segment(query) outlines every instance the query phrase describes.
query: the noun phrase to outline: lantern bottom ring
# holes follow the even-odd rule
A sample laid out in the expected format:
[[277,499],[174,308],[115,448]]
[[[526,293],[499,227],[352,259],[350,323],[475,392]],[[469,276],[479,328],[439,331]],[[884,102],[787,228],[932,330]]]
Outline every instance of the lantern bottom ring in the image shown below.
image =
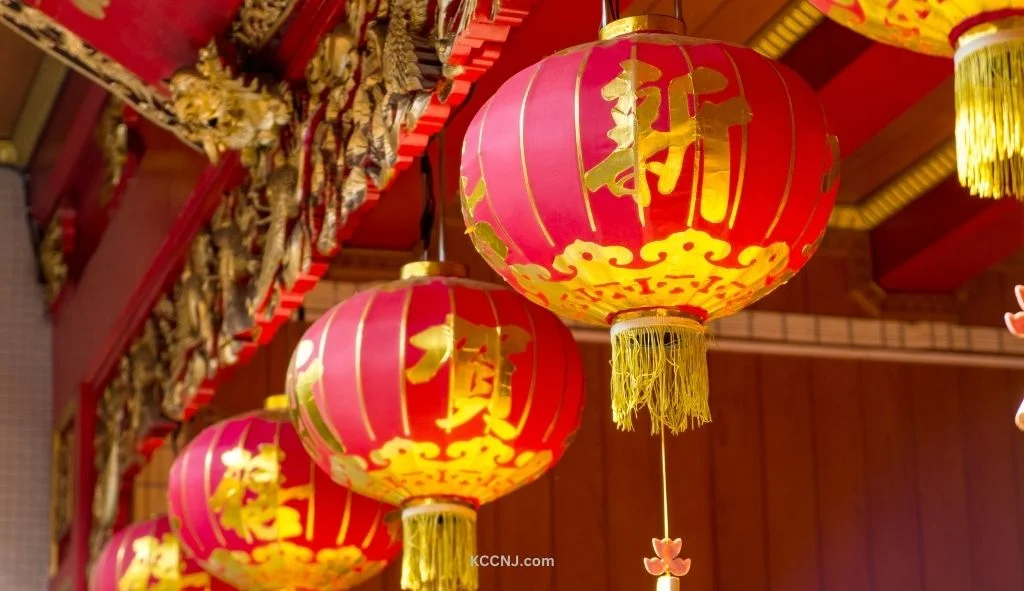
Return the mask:
[[402,510],[402,518],[420,515],[441,513],[457,515],[476,521],[476,511],[464,504],[460,503],[450,503],[436,502],[438,503],[420,504],[404,507]]

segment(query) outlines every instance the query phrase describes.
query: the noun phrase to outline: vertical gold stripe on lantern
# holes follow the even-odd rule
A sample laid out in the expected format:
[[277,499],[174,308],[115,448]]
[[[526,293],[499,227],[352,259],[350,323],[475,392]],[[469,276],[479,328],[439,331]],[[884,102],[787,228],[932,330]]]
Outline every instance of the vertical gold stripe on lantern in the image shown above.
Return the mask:
[[350,526],[352,508],[353,496],[353,492],[346,488],[346,493],[345,510],[344,508],[342,519],[336,541],[336,545],[340,547],[343,546]]
[[[698,186],[702,161],[700,134],[699,126],[693,124],[693,139],[692,143],[693,149],[691,194],[687,225],[692,226],[694,222],[698,198]],[[699,95],[695,83],[692,87],[692,105],[688,99],[688,112],[690,119],[695,118],[699,104]],[[690,77],[694,77],[694,64],[684,45],[678,45],[679,49],[686,65]]]
[[[515,297],[516,301],[520,304],[528,320],[530,329],[530,342],[533,349],[533,354],[532,358],[533,368],[531,372],[531,381],[526,402],[517,425],[515,436],[518,438],[521,434],[531,411],[535,395],[538,371],[539,354],[538,351],[539,346],[537,338],[537,332],[534,319],[527,306],[525,298]],[[489,291],[485,290],[488,295],[488,299],[492,300]],[[558,399],[560,405],[563,397],[559,396]],[[492,310],[495,308],[493,301],[491,301]]]
[[535,219],[546,241],[552,247],[556,246],[542,219],[537,206],[536,200],[530,180],[526,159],[525,144],[525,117],[528,100],[534,84],[542,69],[545,62],[541,60],[535,68],[524,92],[519,115],[519,131],[518,136],[520,151],[521,166],[526,194]]
[[590,192],[585,181],[585,166],[582,147],[580,117],[580,99],[582,80],[586,70],[586,66],[593,51],[593,47],[588,47],[582,57],[575,82],[574,107],[574,117],[576,150],[580,180],[581,191],[591,231],[597,232],[595,220],[590,201]]
[[516,250],[520,255],[525,256],[524,253],[512,236],[505,227],[501,219],[497,214],[492,202],[490,195],[489,184],[486,179],[484,164],[484,159],[482,155],[482,147],[487,118],[493,103],[493,99],[487,102],[481,117],[477,149],[477,159],[479,167],[480,179],[484,187],[484,201],[491,214],[494,224],[503,235],[499,238],[512,248]]
[[354,360],[355,366],[355,378],[356,392],[361,416],[369,438],[372,441],[376,441],[376,436],[370,422],[366,405],[364,388],[361,365],[362,359],[362,351],[364,344],[364,337],[365,325],[373,303],[378,291],[371,291],[356,327]]
[[769,239],[777,226],[787,205],[792,185],[795,167],[796,157],[796,120],[792,96],[789,87],[781,73],[772,61],[768,60],[766,63],[770,66],[777,76],[785,91],[788,103],[788,114],[790,121],[791,134],[789,147],[791,152],[790,157],[790,163],[787,178],[780,203],[775,216],[766,233],[765,238],[765,242]]
[[[551,437],[559,421],[563,406],[564,396],[558,397],[558,404],[547,429],[542,438],[542,443],[546,444]],[[577,346],[575,341],[567,331],[557,331],[562,342],[558,350],[561,351],[570,351]],[[564,359],[561,364],[563,368],[563,377],[560,391],[564,391],[567,383],[568,367],[567,363]],[[534,327],[531,319],[531,329]],[[565,341],[567,336],[569,337],[568,342]],[[523,305],[527,305],[524,300]]]
[[1024,200],[1024,101],[1024,31],[1021,22],[1008,19],[988,27],[992,31],[977,35],[965,34],[961,39],[973,38],[957,50],[955,60],[956,143],[958,179],[974,195],[987,198],[1015,197]]
[[[456,394],[454,391],[455,385],[455,363],[453,358],[449,355],[448,364],[448,413],[446,418],[450,419],[454,414],[454,402]],[[447,317],[449,334],[453,335],[454,340],[454,330],[456,314],[456,309],[454,287],[451,283],[446,284],[450,308],[450,312]],[[451,421],[449,420],[444,424],[448,425],[445,429],[446,434],[451,432]]]
[[642,185],[640,180],[647,170],[641,168],[640,164],[639,135],[639,123],[637,115],[638,101],[637,87],[638,69],[637,44],[631,44],[630,53],[630,86],[629,91],[631,98],[632,129],[633,155],[633,200],[637,205],[639,220],[641,227],[646,227],[646,214],[644,206],[640,205],[641,201],[637,195]]
[[[727,225],[730,230],[734,228],[735,223],[739,210],[740,210],[747,164],[748,140],[748,125],[740,125],[741,136],[740,159],[736,189]],[[721,50],[729,62],[735,75],[739,96],[743,104],[748,104],[746,99],[745,88],[742,80],[742,76],[734,59],[726,47]]]
[[[281,446],[281,433],[284,423],[281,421],[274,421],[274,425],[273,448],[278,454],[276,470],[277,470],[277,481],[275,487],[278,490],[283,490],[284,479],[283,468],[281,464],[284,458]],[[274,528],[276,536],[276,549],[282,550],[283,533],[281,524],[285,520],[281,519],[274,519]],[[279,495],[276,500],[277,505],[271,509],[276,513],[285,503]]]
[[408,320],[413,294],[413,287],[405,287],[404,292],[404,299],[401,314],[398,347],[399,370],[398,374],[400,403],[403,431],[404,436],[409,437],[411,432],[408,415],[407,398],[407,387],[406,364],[408,329]]
[[[214,434],[204,456],[204,498],[209,499],[213,496],[213,492],[211,488],[211,476],[212,462],[214,451],[228,423],[224,422],[215,429]],[[209,523],[217,541],[223,548],[227,543],[222,530],[214,515],[213,511],[205,511],[208,517]],[[188,503],[183,508],[186,521],[190,521],[189,515],[187,511]],[[183,472],[182,478],[183,488],[185,488],[187,481]],[[183,498],[187,498],[187,492],[183,491]]]
[[[332,414],[323,412],[319,409],[326,408],[326,391],[324,381],[325,367],[323,356],[326,349],[327,338],[331,333],[331,327],[341,307],[336,305],[330,312],[321,334],[317,352],[317,362],[320,368],[318,379],[318,389],[312,393],[314,398],[313,404],[302,404],[308,414],[315,412],[320,421],[311,416],[311,421],[317,429],[320,437],[326,440],[328,434],[335,439],[339,448],[343,449],[344,443],[334,423]],[[329,433],[324,433],[319,429],[322,424]],[[317,391],[321,398],[320,402],[316,402]]]
[[366,535],[361,543],[361,547],[364,548],[368,547],[376,534],[381,522],[383,518],[383,505],[377,502],[377,510],[372,525],[368,530]]
[[[248,450],[247,439],[250,434],[253,421],[247,421],[244,427],[237,445],[234,449]],[[246,543],[253,544],[253,538],[246,524],[243,523],[241,527]],[[209,472],[207,472],[207,493],[206,498],[211,498],[213,491],[209,486]],[[209,511],[208,514],[213,516],[213,511]],[[223,453],[220,458],[220,461],[223,462]],[[216,526],[220,527],[219,519]],[[218,432],[218,437],[221,435]]]
[[315,462],[310,461],[310,475],[309,477],[311,493],[309,497],[305,533],[307,542],[312,542],[314,537],[315,515],[316,483],[316,479],[315,475],[317,471],[317,466]]

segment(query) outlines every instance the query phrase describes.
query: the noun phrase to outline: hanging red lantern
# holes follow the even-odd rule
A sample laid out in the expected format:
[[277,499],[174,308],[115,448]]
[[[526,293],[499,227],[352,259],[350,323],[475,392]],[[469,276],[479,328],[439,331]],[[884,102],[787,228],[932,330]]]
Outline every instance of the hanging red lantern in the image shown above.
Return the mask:
[[399,522],[388,518],[393,508],[340,487],[311,462],[286,414],[287,400],[284,395],[269,398],[265,410],[229,419],[206,429],[181,452],[171,469],[168,485],[168,505],[172,524],[183,545],[207,571],[241,589],[249,591],[339,591],[353,588],[381,572],[399,549]]
[[509,79],[476,115],[465,137],[462,160],[463,210],[468,231],[478,251],[499,274],[526,297],[565,318],[594,325],[611,326],[613,354],[612,415],[619,427],[631,429],[636,410],[649,408],[655,433],[665,424],[674,432],[709,421],[705,323],[741,310],[779,287],[808,262],[824,234],[838,188],[838,140],[829,134],[821,104],[812,89],[790,70],[745,47],[686,37],[683,21],[665,16],[646,16],[618,20],[603,28],[600,42],[575,47],[551,56]]
[[89,584],[89,591],[208,591],[219,588],[226,589],[225,585],[214,585],[214,580],[183,552],[179,539],[173,532],[167,517],[162,516],[143,522],[130,525],[112,537],[97,557],[92,569]]
[[873,40],[929,55],[953,58],[955,64],[956,138],[959,180],[972,194],[989,198],[1016,197],[1024,200],[1024,0],[811,0],[811,4],[840,24]]
[[473,562],[476,509],[540,477],[558,461],[580,423],[584,395],[581,363],[573,336],[556,317],[503,287],[464,279],[464,270],[454,264],[423,262],[406,265],[400,281],[359,293],[333,308],[309,328],[294,353],[287,380],[293,421],[312,456],[344,487],[403,507],[403,589],[465,591],[477,589],[477,572]]

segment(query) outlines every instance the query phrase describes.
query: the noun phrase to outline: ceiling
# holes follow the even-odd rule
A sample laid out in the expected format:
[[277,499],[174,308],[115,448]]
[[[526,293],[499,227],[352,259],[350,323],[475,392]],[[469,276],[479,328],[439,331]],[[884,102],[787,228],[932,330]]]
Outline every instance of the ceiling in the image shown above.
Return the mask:
[[3,66],[0,70],[0,87],[3,91],[0,95],[0,165],[24,168],[30,159],[66,76],[67,68],[6,27],[0,27],[0,54],[3,58]]

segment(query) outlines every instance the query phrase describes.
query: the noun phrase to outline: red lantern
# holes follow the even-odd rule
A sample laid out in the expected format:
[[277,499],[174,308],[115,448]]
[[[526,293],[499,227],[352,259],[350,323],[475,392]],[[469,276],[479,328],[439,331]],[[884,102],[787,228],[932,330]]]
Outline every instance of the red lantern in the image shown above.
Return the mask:
[[828,133],[822,107],[813,90],[791,71],[747,48],[686,37],[683,22],[666,16],[624,18],[605,27],[600,42],[571,48],[541,61],[508,80],[473,119],[465,139],[462,158],[463,210],[469,233],[478,251],[501,276],[528,298],[568,319],[613,328],[613,417],[619,426],[631,430],[634,412],[645,406],[651,411],[655,433],[663,423],[675,432],[709,420],[705,323],[747,307],[781,285],[806,264],[823,237],[838,188],[838,140]]
[[556,317],[503,287],[463,279],[458,265],[425,262],[406,265],[401,280],[360,293],[333,308],[309,328],[294,353],[287,380],[293,420],[312,455],[339,483],[363,494],[402,506],[404,546],[402,585],[404,589],[467,591],[477,589],[477,574],[471,558],[475,548],[475,509],[536,479],[557,462],[580,423],[584,395],[581,363],[573,336]]
[[379,573],[398,551],[399,523],[388,518],[393,508],[341,488],[311,462],[284,411],[287,405],[284,395],[268,398],[267,410],[223,421],[205,430],[183,450],[172,466],[168,486],[169,511],[174,528],[183,544],[207,571],[239,588],[249,591],[338,591],[350,589]]
[[90,591],[206,591],[227,586],[220,585],[214,587],[212,578],[184,554],[178,538],[173,532],[166,515],[144,522],[130,525],[112,537],[98,556],[91,571],[89,586]]

